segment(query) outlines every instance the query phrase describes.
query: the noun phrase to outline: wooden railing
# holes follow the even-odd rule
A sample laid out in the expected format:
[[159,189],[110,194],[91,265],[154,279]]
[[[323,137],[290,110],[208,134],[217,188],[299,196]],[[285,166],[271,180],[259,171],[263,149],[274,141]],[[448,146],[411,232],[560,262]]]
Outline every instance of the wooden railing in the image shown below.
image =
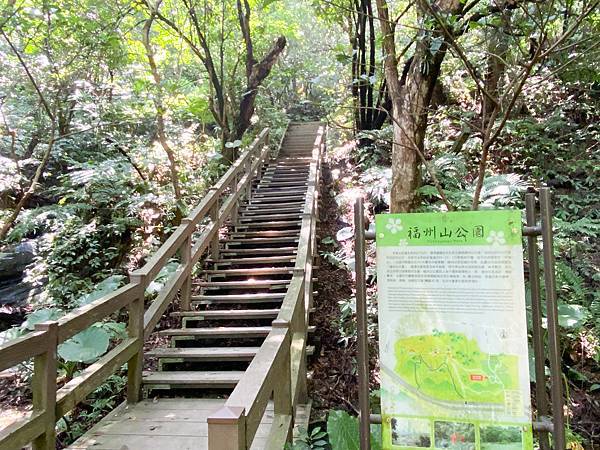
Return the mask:
[[265,449],[281,450],[290,439],[293,427],[296,405],[307,402],[306,377],[306,350],[308,314],[312,306],[312,274],[313,258],[316,254],[316,230],[321,163],[326,144],[326,129],[322,125],[315,140],[310,167],[307,195],[303,211],[300,237],[293,276],[278,316],[272,323],[272,329],[224,406],[208,417],[209,450],[245,450],[250,448],[269,402],[273,398],[274,417]]
[[[179,295],[182,310],[190,310],[191,279],[193,268],[207,250],[214,257],[218,256],[219,229],[230,219],[235,219],[239,201],[250,194],[252,180],[261,170],[269,155],[269,129],[264,129],[250,146],[211,189],[199,204],[143,267],[131,274],[129,283],[114,292],[71,312],[59,320],[36,325],[34,332],[0,346],[0,372],[33,359],[34,365],[32,381],[33,409],[31,415],[0,430],[0,450],[18,449],[31,442],[35,450],[50,450],[55,448],[55,422],[71,410],[124,365],[128,366],[127,401],[131,403],[140,401],[144,340],[149,336],[171,302]],[[125,309],[128,313],[127,336],[102,357],[87,367],[74,378],[58,389],[57,382],[57,346],[94,324]],[[145,292],[148,286],[172,258],[178,258],[178,267],[146,310],[144,304]]]

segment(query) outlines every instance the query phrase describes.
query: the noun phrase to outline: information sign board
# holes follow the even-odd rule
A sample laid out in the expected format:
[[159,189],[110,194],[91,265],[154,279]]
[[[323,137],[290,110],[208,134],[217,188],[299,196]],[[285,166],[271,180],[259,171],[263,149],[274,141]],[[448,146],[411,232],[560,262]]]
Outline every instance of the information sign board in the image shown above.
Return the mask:
[[377,262],[383,437],[384,449],[532,450],[531,412],[526,315],[524,290],[521,212],[514,210],[377,215],[376,220]]

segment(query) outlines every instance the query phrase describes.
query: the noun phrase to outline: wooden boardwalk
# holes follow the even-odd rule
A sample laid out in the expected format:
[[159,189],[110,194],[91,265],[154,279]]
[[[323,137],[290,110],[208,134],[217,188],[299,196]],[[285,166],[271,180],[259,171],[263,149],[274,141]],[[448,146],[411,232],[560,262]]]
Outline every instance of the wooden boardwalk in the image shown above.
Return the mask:
[[[277,158],[266,164],[248,196],[239,206],[232,219],[221,233],[218,246],[213,245],[201,271],[192,284],[191,309],[172,313],[179,323],[179,327],[157,331],[160,335],[168,337],[170,345],[146,352],[143,357],[154,359],[157,370],[144,372],[142,382],[145,399],[137,403],[121,405],[72,445],[70,449],[98,449],[133,450],[170,449],[208,449],[208,417],[226,406],[226,400],[241,380],[273,328],[271,324],[278,317],[294,276],[301,233],[311,165],[314,161],[315,138],[323,127],[322,123],[290,124]],[[274,414],[274,402],[270,401],[261,417],[249,449],[274,448],[272,434],[281,434],[284,427],[289,427],[290,417]],[[295,423],[308,422],[310,407],[299,401],[295,409]],[[307,285],[310,290],[305,307],[310,312],[312,299],[312,277]],[[299,343],[306,348],[306,323]],[[296,358],[304,358],[309,348],[300,350]],[[294,293],[299,299],[304,304],[304,294]],[[290,388],[293,393],[298,389],[297,385]],[[288,377],[280,383],[291,382]],[[314,234],[314,226],[308,234]]]
[[[100,450],[123,450],[127,449],[162,450],[195,450],[208,449],[208,430],[207,417],[224,405],[225,399],[191,399],[187,398],[165,399],[160,398],[155,400],[146,400],[132,405],[122,404],[68,448],[75,450],[91,449]],[[266,411],[251,448],[256,450],[264,448],[273,419],[273,409],[271,404]]]

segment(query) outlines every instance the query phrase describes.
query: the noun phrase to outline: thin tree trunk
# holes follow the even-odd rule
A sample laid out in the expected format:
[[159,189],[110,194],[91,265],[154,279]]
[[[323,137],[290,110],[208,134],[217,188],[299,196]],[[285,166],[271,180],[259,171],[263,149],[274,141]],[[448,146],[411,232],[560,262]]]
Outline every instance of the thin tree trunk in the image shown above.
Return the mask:
[[181,191],[178,178],[177,162],[173,151],[168,142],[165,131],[164,111],[164,107],[162,99],[162,95],[161,78],[155,61],[153,49],[150,40],[150,33],[155,14],[151,14],[150,18],[145,22],[143,30],[143,44],[145,48],[148,61],[155,84],[156,90],[154,97],[154,102],[156,110],[157,134],[158,139],[169,161],[170,175],[175,197],[179,201],[182,197]]
[[29,187],[24,193],[7,220],[5,221],[0,230],[0,241],[4,240],[18,217],[21,211],[26,204],[28,200],[32,197],[35,192],[40,179],[42,176],[48,162],[55,143],[56,135],[56,122],[53,122],[50,137],[47,148],[44,152]]

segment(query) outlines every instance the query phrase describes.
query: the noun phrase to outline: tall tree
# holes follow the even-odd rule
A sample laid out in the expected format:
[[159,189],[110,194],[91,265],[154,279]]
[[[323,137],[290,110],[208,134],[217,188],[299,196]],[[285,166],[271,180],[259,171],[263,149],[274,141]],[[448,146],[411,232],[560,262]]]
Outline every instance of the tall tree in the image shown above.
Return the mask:
[[[163,92],[161,75],[157,66],[151,41],[151,30],[155,17],[152,13],[146,21],[143,27],[142,39],[151,73],[155,84],[155,90],[153,100],[156,111],[157,137],[169,161],[169,166],[171,177],[171,181],[176,200],[180,202],[182,197],[175,153],[169,144],[165,129],[165,108],[163,100]],[[182,214],[179,205],[177,209],[178,213],[177,222],[181,219]]]
[[[257,59],[251,27],[251,9],[248,0],[236,0],[235,15],[240,35],[232,37],[244,47],[245,78],[239,90],[236,82],[237,62],[229,74],[225,69],[224,53],[227,42],[232,36],[231,30],[225,30],[225,22],[230,21],[228,3],[222,0],[219,8],[213,2],[190,0],[182,0],[185,17],[178,19],[161,11],[162,2],[155,3],[146,0],[145,4],[148,10],[187,44],[206,70],[212,93],[210,99],[211,112],[222,133],[224,156],[231,162],[235,157],[235,147],[225,147],[226,142],[240,139],[248,128],[255,110],[255,102],[260,86],[269,75],[274,65],[286,46],[285,36],[278,36],[261,59]],[[208,22],[216,9],[220,11],[220,24],[221,32],[214,35],[209,29]]]

